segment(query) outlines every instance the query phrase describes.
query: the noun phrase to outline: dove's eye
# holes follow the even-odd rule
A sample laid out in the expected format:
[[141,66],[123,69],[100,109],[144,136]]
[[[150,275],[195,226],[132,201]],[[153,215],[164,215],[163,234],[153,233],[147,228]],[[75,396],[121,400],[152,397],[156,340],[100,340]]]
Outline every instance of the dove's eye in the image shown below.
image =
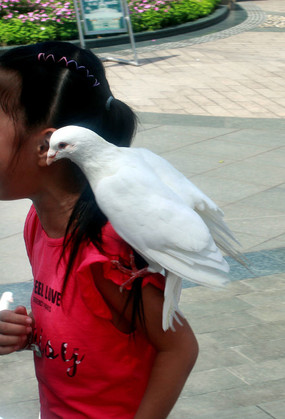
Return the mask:
[[58,149],[62,150],[66,148],[68,144],[63,142],[60,142],[58,145]]

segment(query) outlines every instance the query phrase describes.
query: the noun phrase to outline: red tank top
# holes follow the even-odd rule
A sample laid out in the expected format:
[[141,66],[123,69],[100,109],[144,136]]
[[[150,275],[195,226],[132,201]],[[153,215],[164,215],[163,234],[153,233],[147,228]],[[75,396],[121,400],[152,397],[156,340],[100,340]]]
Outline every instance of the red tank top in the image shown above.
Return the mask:
[[[28,255],[31,263],[34,277],[34,285],[31,301],[32,310],[35,320],[35,326],[33,340],[39,349],[34,356],[36,375],[38,379],[42,419],[59,418],[130,419],[134,417],[145,390],[156,353],[154,349],[144,336],[136,332],[134,336],[122,333],[111,322],[111,313],[94,283],[94,276],[99,275],[101,281],[110,280],[121,286],[128,278],[109,261],[115,259],[128,262],[131,249],[114,231],[109,223],[103,229],[103,254],[92,244],[82,246],[78,253],[62,299],[62,283],[66,267],[64,262],[58,265],[64,239],[52,239],[47,236],[41,226],[33,206],[27,217],[24,233]],[[143,286],[150,282],[162,290],[164,286],[164,279],[159,273],[144,278]]]

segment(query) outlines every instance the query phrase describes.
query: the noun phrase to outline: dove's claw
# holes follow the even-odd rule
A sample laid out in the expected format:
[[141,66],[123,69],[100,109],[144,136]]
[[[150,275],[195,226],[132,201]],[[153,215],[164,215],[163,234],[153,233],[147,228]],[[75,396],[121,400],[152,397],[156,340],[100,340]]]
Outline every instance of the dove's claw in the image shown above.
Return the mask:
[[141,269],[137,269],[135,263],[135,259],[133,254],[130,254],[130,267],[123,266],[118,260],[111,260],[112,264],[116,265],[117,269],[123,273],[129,276],[129,279],[123,283],[120,287],[120,291],[122,292],[126,285],[132,283],[135,279],[144,277],[150,273],[148,267],[143,268]]

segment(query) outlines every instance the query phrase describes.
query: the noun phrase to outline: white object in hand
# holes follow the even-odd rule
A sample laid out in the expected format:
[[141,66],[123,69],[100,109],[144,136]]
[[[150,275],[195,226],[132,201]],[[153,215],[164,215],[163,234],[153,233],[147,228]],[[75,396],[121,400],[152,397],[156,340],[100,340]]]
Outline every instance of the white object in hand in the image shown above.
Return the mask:
[[3,293],[0,300],[0,311],[3,310],[7,310],[9,308],[9,304],[12,303],[13,303],[13,293],[8,291],[7,291]]

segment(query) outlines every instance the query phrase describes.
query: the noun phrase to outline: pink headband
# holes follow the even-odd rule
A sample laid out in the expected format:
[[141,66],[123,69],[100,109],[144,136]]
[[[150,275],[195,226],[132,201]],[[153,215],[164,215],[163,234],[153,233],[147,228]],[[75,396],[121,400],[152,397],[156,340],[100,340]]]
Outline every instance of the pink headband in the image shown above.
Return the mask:
[[69,60],[64,56],[60,58],[57,62],[53,54],[50,54],[46,55],[46,54],[42,52],[40,53],[39,53],[37,57],[38,61],[43,61],[45,62],[50,59],[51,60],[55,63],[65,63],[65,68],[70,68],[70,64],[72,63],[75,65],[75,69],[78,70],[85,70],[86,76],[87,78],[91,78],[95,80],[94,84],[91,86],[94,87],[98,86],[101,84],[97,80],[94,75],[90,74],[89,70],[84,66],[79,66],[77,62],[74,60]]

